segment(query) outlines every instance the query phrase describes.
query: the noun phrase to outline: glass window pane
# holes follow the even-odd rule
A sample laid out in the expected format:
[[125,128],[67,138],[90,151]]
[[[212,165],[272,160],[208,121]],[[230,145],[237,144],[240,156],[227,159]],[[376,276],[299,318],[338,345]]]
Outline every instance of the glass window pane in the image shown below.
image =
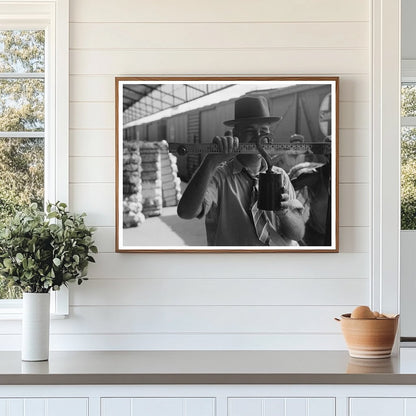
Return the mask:
[[402,127],[401,132],[401,230],[416,230],[416,127]]
[[45,72],[45,31],[34,31],[0,30],[0,72],[5,73],[41,73]]
[[[0,138],[0,222],[13,215],[14,210],[18,209],[35,201],[41,207],[44,203],[44,138]],[[4,280],[0,278],[0,299],[21,299],[22,293],[20,289],[15,287],[8,287]]]
[[44,131],[44,107],[45,91],[44,80],[38,79],[0,79],[0,131],[4,132],[11,131]]
[[411,117],[416,116],[416,84],[412,83],[403,83],[401,90],[401,117]]
[[[0,30],[0,73],[14,74],[19,75],[14,78],[0,78],[0,132],[43,132],[45,128],[45,84],[44,80],[45,64],[45,31],[26,31]],[[41,208],[44,204],[44,138],[19,138],[8,137],[0,139],[0,224],[22,207],[36,201]],[[22,297],[21,290],[15,287],[8,287],[0,277],[0,299],[18,299]],[[33,73],[41,75],[33,77]]]
[[35,201],[39,206],[43,206],[44,190],[44,138],[0,138],[0,220],[13,214],[13,209],[23,207]]

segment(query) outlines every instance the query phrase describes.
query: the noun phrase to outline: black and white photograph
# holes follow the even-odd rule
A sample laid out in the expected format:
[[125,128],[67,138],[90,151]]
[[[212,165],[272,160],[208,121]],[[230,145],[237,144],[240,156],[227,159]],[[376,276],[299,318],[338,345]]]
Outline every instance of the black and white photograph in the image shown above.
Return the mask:
[[338,252],[338,77],[264,77],[156,78],[116,77],[116,140],[117,160],[116,243],[118,252]]

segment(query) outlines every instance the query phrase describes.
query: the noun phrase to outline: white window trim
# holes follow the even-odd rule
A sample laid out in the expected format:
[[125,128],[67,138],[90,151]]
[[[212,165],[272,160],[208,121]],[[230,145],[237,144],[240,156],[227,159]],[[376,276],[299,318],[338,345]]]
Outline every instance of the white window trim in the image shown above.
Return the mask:
[[372,0],[372,7],[372,84],[372,107],[371,111],[372,123],[372,201],[371,205],[372,221],[372,229],[371,248],[372,246],[370,304],[374,309],[389,313],[399,313],[400,307],[400,166],[400,90],[401,80],[400,67],[401,61],[400,52],[401,15],[400,0]]
[[[47,75],[45,81],[45,102],[47,109],[45,125],[45,200],[69,202],[69,156],[68,152],[69,142],[69,0],[0,0],[0,6],[1,16],[0,29],[39,29],[41,25],[48,33],[45,49],[45,71]],[[69,295],[67,287],[62,287],[60,291],[52,291],[51,312],[55,317],[69,315]],[[21,317],[21,300],[8,300],[0,302],[0,319],[12,319]]]
[[416,82],[416,60],[402,60],[401,73],[402,82]]
[[[416,83],[416,60],[402,60],[401,80],[403,84],[403,82]],[[416,117],[412,117],[401,117],[401,126],[404,127],[408,126],[409,127],[416,127]]]

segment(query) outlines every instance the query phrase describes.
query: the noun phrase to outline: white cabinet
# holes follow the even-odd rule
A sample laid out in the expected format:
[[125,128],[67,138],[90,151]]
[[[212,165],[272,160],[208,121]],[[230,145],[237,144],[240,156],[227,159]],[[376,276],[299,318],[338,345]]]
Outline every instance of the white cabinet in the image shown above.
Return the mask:
[[412,416],[416,415],[416,398],[350,398],[350,411],[349,416]]
[[88,398],[5,398],[0,400],[0,416],[80,416],[88,416]]
[[215,398],[161,398],[153,397],[155,398],[101,398],[101,416],[211,416],[215,415]]
[[228,416],[335,416],[335,398],[228,398]]
[[268,385],[264,384],[252,385],[167,384],[163,385],[132,385],[0,385],[0,416],[416,416],[416,384],[404,385],[296,385]]

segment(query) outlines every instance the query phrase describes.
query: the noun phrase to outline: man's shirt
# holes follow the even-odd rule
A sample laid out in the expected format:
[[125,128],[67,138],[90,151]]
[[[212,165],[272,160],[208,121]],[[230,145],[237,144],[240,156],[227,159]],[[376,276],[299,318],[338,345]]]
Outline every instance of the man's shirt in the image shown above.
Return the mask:
[[[245,171],[244,166],[235,158],[217,167],[215,172],[206,191],[201,212],[197,218],[205,217],[207,240],[208,246],[265,246],[258,238],[254,225],[251,212],[253,185],[254,181]],[[273,166],[273,172],[282,174],[282,181],[285,191],[289,196],[289,200],[296,199],[296,194],[288,176],[283,169]],[[273,238],[272,245],[290,246],[294,242],[277,232]],[[266,212],[273,227],[279,232],[279,219],[274,212]],[[267,170],[265,165],[261,171]]]

